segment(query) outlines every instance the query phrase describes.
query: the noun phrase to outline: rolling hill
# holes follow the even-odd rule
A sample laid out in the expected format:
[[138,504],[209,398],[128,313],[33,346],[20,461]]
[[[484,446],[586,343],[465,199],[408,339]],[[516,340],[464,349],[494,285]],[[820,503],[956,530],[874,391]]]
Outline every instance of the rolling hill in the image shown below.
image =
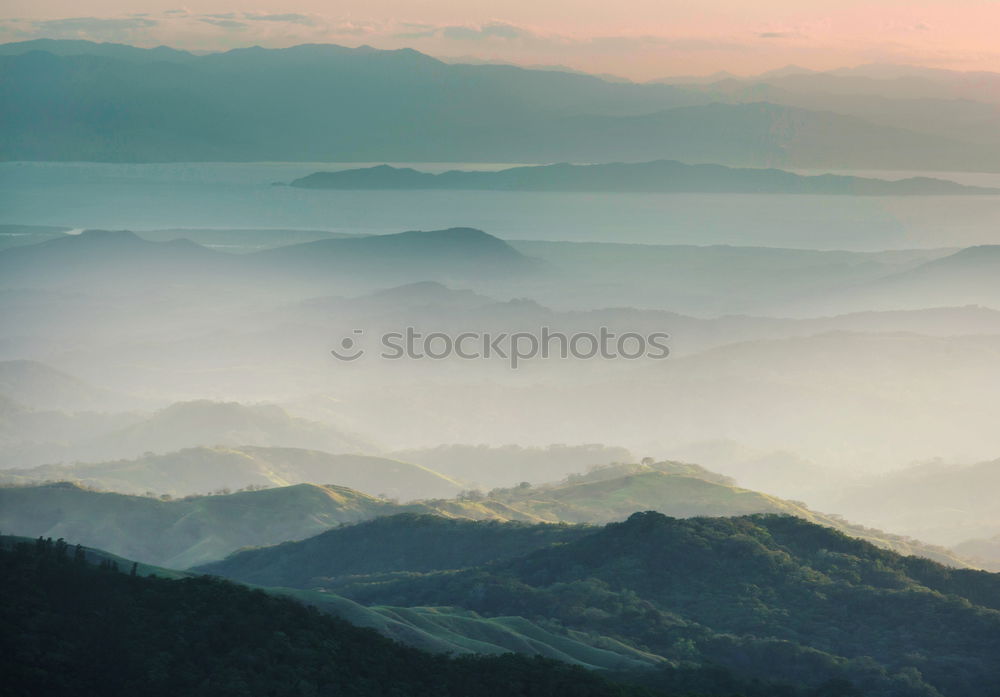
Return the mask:
[[120,410],[138,404],[139,400],[92,385],[74,376],[39,362],[30,360],[0,360],[0,394],[22,406],[37,410],[58,410],[67,412]]
[[42,536],[68,539],[146,563],[179,569],[220,558],[243,546],[269,544],[307,537],[342,523],[369,519],[393,510],[393,506],[373,497],[342,487],[303,484],[266,490],[168,500],[86,490],[76,485],[63,483],[32,487],[0,487],[0,530],[28,537]]
[[[6,688],[11,694],[82,695],[241,694],[251,696],[347,695],[353,697],[395,694],[429,696],[473,694],[485,696],[620,697],[649,695],[648,691],[611,683],[594,673],[556,661],[513,655],[454,659],[409,648],[290,599],[206,577],[177,580],[128,573],[75,561],[62,544],[23,544],[0,550],[0,591],[5,628],[0,659]],[[498,621],[494,637],[504,628]]]
[[[418,448],[392,452],[390,456],[404,461],[417,463],[433,470],[486,489],[509,486],[525,481],[536,483],[561,480],[571,474],[583,471],[593,466],[616,462],[629,462],[635,459],[626,448],[593,444],[573,446],[555,444],[544,447],[524,447],[513,445],[494,447],[483,445],[449,444],[428,448]],[[489,324],[488,312],[482,310],[483,327]]]
[[225,294],[237,286],[247,293],[261,293],[261,287],[276,288],[284,284],[280,293],[294,298],[301,285],[311,290],[296,297],[316,295],[316,289],[357,288],[377,289],[413,282],[468,280],[525,276],[539,270],[539,264],[496,237],[470,227],[373,235],[286,235],[288,243],[238,254],[207,248],[188,240],[155,235],[169,241],[149,241],[130,231],[89,230],[41,242],[0,250],[0,287],[14,289],[80,289],[114,294],[129,292],[191,294],[197,300],[201,293]]
[[354,452],[373,449],[371,444],[359,437],[328,425],[290,416],[286,411],[275,405],[246,405],[234,402],[216,402],[208,400],[175,403],[154,413],[143,421],[96,438],[76,449],[77,457],[92,460],[118,458],[133,458],[148,452],[161,453],[206,445],[281,447],[300,447],[331,452]]
[[[733,486],[729,480],[692,464],[666,463],[611,466],[552,485],[491,491],[488,495],[470,491],[449,499],[425,499],[401,505],[341,486],[302,484],[261,490],[169,500],[88,490],[72,483],[0,488],[0,530],[18,535],[62,537],[148,563],[181,568],[217,560],[242,547],[259,547],[309,537],[346,522],[359,522],[399,513],[431,514],[447,518],[480,521],[521,521],[525,523],[602,523],[624,519],[636,511],[649,509],[680,516],[784,513],[825,525],[905,554],[916,554],[961,568],[967,563],[947,551],[811,511],[802,505]],[[399,466],[387,460],[387,467]]]
[[58,288],[84,284],[106,288],[114,285],[133,284],[151,285],[169,283],[196,278],[208,279],[224,270],[233,258],[185,240],[175,240],[167,242],[149,242],[128,231],[86,230],[79,234],[68,235],[35,244],[6,249],[0,252],[0,275],[6,288]]
[[406,500],[454,496],[462,488],[459,483],[424,467],[396,460],[362,455],[338,455],[307,449],[244,446],[240,447],[195,447],[161,455],[150,454],[131,460],[65,465],[53,465],[0,471],[0,479],[14,483],[36,483],[50,481],[72,481],[88,487],[129,494],[152,492],[176,497],[222,490],[236,490],[248,487],[277,487],[314,482],[333,483],[368,494]]
[[197,567],[195,571],[218,575],[257,585],[309,588],[323,585],[323,578],[403,571],[423,572],[465,568],[524,555],[541,548],[577,539],[593,531],[585,526],[449,519],[427,514],[404,513],[327,531],[305,540],[275,546],[240,551],[222,560]]
[[330,590],[365,604],[419,605],[454,604],[487,616],[519,615],[558,621],[571,630],[598,632],[687,665],[714,664],[748,678],[775,680],[816,688],[825,680],[848,679],[861,694],[948,696],[992,695],[998,669],[992,650],[1000,638],[1000,576],[978,571],[952,570],[926,560],[901,556],[791,516],[675,519],[649,512],[639,513],[573,541],[545,547],[515,559],[459,571],[345,577],[328,581]]
[[410,231],[393,234],[327,239],[264,250],[248,257],[268,270],[294,269],[294,273],[310,273],[387,276],[399,282],[433,280],[439,278],[479,278],[483,276],[504,276],[528,273],[537,269],[535,263],[503,241],[480,230],[468,228],[452,228],[432,231]]

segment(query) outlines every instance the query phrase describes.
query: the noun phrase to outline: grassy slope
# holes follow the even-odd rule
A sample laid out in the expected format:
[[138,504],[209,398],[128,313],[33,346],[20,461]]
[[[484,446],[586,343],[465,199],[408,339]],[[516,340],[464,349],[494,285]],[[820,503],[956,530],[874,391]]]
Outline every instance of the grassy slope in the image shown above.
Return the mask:
[[306,484],[267,490],[169,501],[86,490],[71,484],[35,487],[0,488],[0,529],[32,537],[41,535],[78,541],[84,545],[101,547],[139,561],[176,568],[183,568],[221,557],[242,546],[278,543],[290,539],[302,539],[342,523],[369,519],[392,509],[385,502],[343,487],[325,487]]

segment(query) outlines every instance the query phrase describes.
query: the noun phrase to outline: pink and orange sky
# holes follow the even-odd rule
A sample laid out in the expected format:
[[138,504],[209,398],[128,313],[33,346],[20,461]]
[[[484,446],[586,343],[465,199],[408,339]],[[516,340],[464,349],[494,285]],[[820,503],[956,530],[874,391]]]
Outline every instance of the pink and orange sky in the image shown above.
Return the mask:
[[411,47],[444,58],[468,57],[530,65],[562,65],[597,73],[611,73],[639,80],[671,75],[700,75],[722,70],[747,75],[791,64],[819,70],[870,63],[902,63],[961,70],[1000,70],[1000,0],[513,0],[424,0],[418,3],[401,0],[343,0],[339,2],[252,0],[236,3],[219,0],[133,2],[126,0],[4,0],[0,5],[0,42],[40,38],[77,38],[151,46],[163,44],[191,50],[215,50],[254,45],[274,47],[321,42],[389,48]]

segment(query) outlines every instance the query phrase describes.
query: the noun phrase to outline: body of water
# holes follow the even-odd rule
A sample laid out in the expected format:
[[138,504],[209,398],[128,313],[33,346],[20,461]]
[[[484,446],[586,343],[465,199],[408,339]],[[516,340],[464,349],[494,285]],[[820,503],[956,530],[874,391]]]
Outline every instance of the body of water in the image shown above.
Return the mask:
[[[862,250],[946,247],[1000,243],[1000,196],[864,197],[784,195],[654,194],[605,194],[444,191],[324,191],[275,186],[316,171],[364,166],[357,163],[203,163],[129,164],[0,162],[0,223],[54,225],[76,228],[152,229],[181,227],[236,228],[305,228],[360,233],[381,233],[460,226],[476,227],[506,239],[623,242],[653,244],[716,244]],[[408,165],[427,171],[504,168],[511,164],[445,164],[421,163]],[[963,182],[1000,187],[1000,175],[944,175]],[[865,173],[894,179],[915,173]]]

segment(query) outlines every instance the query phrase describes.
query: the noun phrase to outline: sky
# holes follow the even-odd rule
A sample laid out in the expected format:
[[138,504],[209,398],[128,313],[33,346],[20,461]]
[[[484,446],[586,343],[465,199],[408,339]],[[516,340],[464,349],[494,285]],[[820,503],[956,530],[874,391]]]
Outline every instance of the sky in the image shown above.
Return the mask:
[[873,63],[893,63],[962,70],[1000,71],[1000,0],[626,0],[421,0],[342,0],[335,2],[316,0],[253,0],[235,3],[224,0],[156,1],[104,0],[3,0],[0,4],[0,42],[42,38],[76,38],[147,46],[166,45],[189,50],[218,50],[255,45],[281,47],[303,43],[331,43],[389,48],[410,47],[441,58],[507,62],[533,66],[561,66],[641,80],[680,75],[705,75],[720,71],[749,75],[793,64],[819,70]]

